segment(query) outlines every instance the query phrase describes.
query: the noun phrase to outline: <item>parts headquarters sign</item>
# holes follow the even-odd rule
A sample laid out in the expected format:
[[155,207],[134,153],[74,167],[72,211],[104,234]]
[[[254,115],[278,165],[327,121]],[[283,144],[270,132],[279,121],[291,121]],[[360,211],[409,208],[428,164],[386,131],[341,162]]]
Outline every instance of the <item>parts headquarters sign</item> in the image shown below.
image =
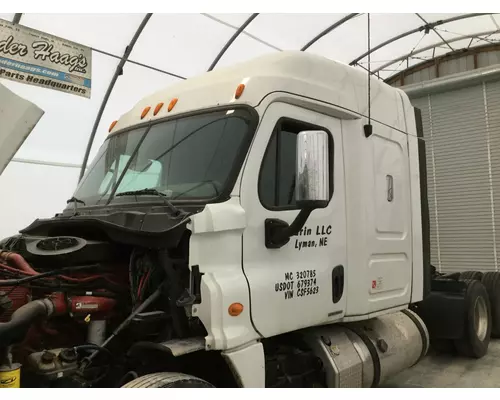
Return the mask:
[[27,27],[16,25],[0,19],[0,78],[60,91],[88,98],[91,98],[91,48],[31,29]]

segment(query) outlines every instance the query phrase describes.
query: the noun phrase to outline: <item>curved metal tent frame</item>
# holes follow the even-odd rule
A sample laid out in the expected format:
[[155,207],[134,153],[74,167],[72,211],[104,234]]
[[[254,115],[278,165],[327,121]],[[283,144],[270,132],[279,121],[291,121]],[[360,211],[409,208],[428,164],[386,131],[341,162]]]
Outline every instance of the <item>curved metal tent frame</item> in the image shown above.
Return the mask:
[[444,40],[435,44],[424,47],[406,54],[398,58],[392,60],[373,70],[374,74],[400,61],[403,61],[416,55],[426,51],[452,43],[463,40],[468,39],[481,38],[481,36],[486,36],[500,32],[496,29],[473,34],[460,36],[452,39]]
[[259,14],[260,13],[254,13],[245,21],[229,40],[220,51],[211,64],[208,70],[208,72],[212,71],[224,54],[227,50],[237,38],[246,28]]
[[[360,61],[381,49],[409,36],[419,32],[429,33],[431,30],[443,40],[432,45],[417,49],[403,55],[393,58],[371,72],[375,75],[391,65],[421,53],[430,49],[445,45],[453,51],[450,43],[469,38],[480,38],[480,36],[490,35],[499,32],[500,28],[495,31],[491,30],[457,37],[450,39],[444,39],[435,28],[454,22],[493,14],[495,13],[475,13],[471,14],[463,14],[444,19],[429,22],[419,14],[415,14],[424,24],[394,36],[372,47],[353,59],[349,64],[353,66],[365,67],[359,64]],[[93,50],[119,59],[119,63],[109,83],[108,88],[98,110],[89,138],[81,168],[79,180],[83,177],[94,140],[101,118],[118,79],[123,73],[123,67],[127,62],[157,71],[179,79],[185,79],[183,76],[129,59],[131,52],[153,14],[149,13],[142,20],[122,56],[118,56],[105,51],[93,48]],[[244,34],[266,45],[274,50],[281,50],[272,44],[266,42],[247,32],[247,28],[259,17],[259,13],[253,13],[238,27],[225,23],[212,16],[205,15],[220,23],[235,29],[234,33],[222,47],[210,65],[208,71],[213,70],[227,51],[240,35]],[[333,23],[312,38],[299,49],[302,51],[306,51],[319,41],[338,29],[363,14],[359,13],[352,13],[346,15]],[[19,23],[23,14],[15,14],[12,22]],[[397,70],[393,75],[402,72]]]
[[[472,13],[457,16],[442,20],[428,22],[418,14],[415,14],[425,23],[415,28],[393,37],[373,47],[360,55],[349,63],[354,66],[361,60],[386,46],[411,35],[419,32],[432,30],[442,39],[441,43],[423,48],[394,59],[373,71],[374,74],[395,63],[422,52],[446,44],[453,51],[449,43],[468,38],[490,34],[496,32],[492,31],[484,32],[452,39],[446,40],[437,32],[435,28],[452,22],[473,18],[486,15],[490,15],[493,13]],[[131,52],[134,45],[152,14],[148,14],[143,22],[139,27],[130,44],[127,48],[114,75],[100,108],[90,136],[80,174],[80,180],[83,176],[96,132],[105,107],[116,81],[122,70],[122,68]],[[259,15],[259,13],[254,13],[240,26],[221,49],[207,70],[209,71],[213,70],[224,54],[235,41]],[[322,31],[305,44],[300,50],[305,51],[317,42],[346,23],[363,14],[359,13],[351,13],[337,21]]]
[[79,178],[79,182],[83,178],[90,153],[98,127],[110,96],[117,80],[119,76],[123,74],[123,68],[141,34],[152,15],[152,13],[148,13],[141,22],[132,38],[115,70],[115,72],[109,84],[108,88],[99,108],[89,139],[82,164]]
[[16,13],[14,16],[13,20],[11,21],[15,24],[19,24],[22,17],[22,13]]
[[338,21],[334,23],[313,38],[306,44],[301,48],[301,51],[305,51],[315,43],[322,38],[330,33],[350,20],[360,15],[362,15],[358,13],[351,13]]
[[367,56],[386,46],[391,44],[412,34],[424,31],[427,29],[434,29],[438,26],[453,22],[470,18],[487,15],[492,15],[485,13],[478,13],[474,14],[466,14],[453,17],[443,20],[436,21],[432,22],[428,22],[423,25],[393,37],[375,46],[369,50],[357,57],[352,61],[351,60],[350,65],[355,65],[361,60]]
[[[146,16],[144,20],[138,28],[123,56],[109,85],[108,89],[99,109],[92,131],[90,135],[80,172],[79,181],[83,178],[87,165],[89,156],[100,121],[106,105],[118,77],[122,72],[123,66],[128,59],[134,45],[143,31],[145,26],[153,14],[151,13]],[[253,20],[258,17],[259,13],[254,13],[240,26],[219,52],[208,69],[208,71],[213,70],[221,58],[227,50],[244,31]],[[300,49],[304,51],[316,42],[356,16],[361,15],[358,13],[352,13],[334,23],[312,39]]]

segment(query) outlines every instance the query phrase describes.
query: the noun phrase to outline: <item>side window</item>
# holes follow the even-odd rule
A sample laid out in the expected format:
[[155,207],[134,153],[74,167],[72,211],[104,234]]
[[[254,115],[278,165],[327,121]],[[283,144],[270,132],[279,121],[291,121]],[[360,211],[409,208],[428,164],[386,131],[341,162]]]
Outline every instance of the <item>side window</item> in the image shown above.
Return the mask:
[[[259,181],[259,196],[262,203],[267,209],[294,209],[296,205],[295,196],[296,143],[298,133],[305,130],[315,130],[323,128],[296,121],[285,119],[281,119],[276,125],[265,153],[260,172]],[[333,178],[330,173],[330,185],[332,188],[332,182]],[[330,158],[330,171],[332,171],[332,160]],[[332,155],[331,148],[329,154]]]

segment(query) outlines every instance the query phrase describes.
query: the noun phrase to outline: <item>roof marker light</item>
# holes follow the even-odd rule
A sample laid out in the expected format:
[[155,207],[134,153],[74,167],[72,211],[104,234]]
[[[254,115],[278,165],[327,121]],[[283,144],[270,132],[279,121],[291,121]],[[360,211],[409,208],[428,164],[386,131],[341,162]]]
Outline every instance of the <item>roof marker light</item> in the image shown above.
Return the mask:
[[142,120],[146,115],[147,115],[151,108],[152,107],[148,106],[147,107],[146,106],[142,112],[141,117]]
[[172,110],[175,106],[178,101],[178,98],[173,98],[169,104],[168,108],[168,112],[171,112]]
[[112,122],[109,127],[108,132],[110,133],[117,123],[118,121],[116,120]]
[[245,88],[245,84],[242,83],[237,86],[235,93],[235,98],[238,99],[240,98],[243,93],[243,92]]
[[156,116],[163,106],[164,104],[165,103],[161,102],[160,103],[159,102],[155,108],[154,112],[154,116]]

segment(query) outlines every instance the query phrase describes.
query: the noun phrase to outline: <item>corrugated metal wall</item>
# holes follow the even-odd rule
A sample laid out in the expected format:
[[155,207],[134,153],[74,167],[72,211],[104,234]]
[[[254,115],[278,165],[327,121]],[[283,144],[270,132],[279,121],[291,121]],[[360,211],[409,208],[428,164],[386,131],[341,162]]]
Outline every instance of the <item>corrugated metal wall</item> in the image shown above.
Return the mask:
[[[500,50],[477,51],[478,49],[469,48],[469,52],[464,53],[460,58],[455,57],[448,59],[445,57],[438,60],[434,63],[424,68],[415,68],[411,67],[406,71],[402,71],[393,79],[389,80],[391,85],[397,87],[405,86],[448,76],[455,74],[471,71],[500,64]],[[401,80],[401,74],[405,75]]]
[[424,135],[427,145],[428,182],[431,232],[431,258],[434,265],[441,271],[446,272],[470,270],[498,270],[498,258],[497,253],[500,249],[500,81],[495,82],[484,82],[475,86],[434,94],[412,99],[413,104],[422,110]]

